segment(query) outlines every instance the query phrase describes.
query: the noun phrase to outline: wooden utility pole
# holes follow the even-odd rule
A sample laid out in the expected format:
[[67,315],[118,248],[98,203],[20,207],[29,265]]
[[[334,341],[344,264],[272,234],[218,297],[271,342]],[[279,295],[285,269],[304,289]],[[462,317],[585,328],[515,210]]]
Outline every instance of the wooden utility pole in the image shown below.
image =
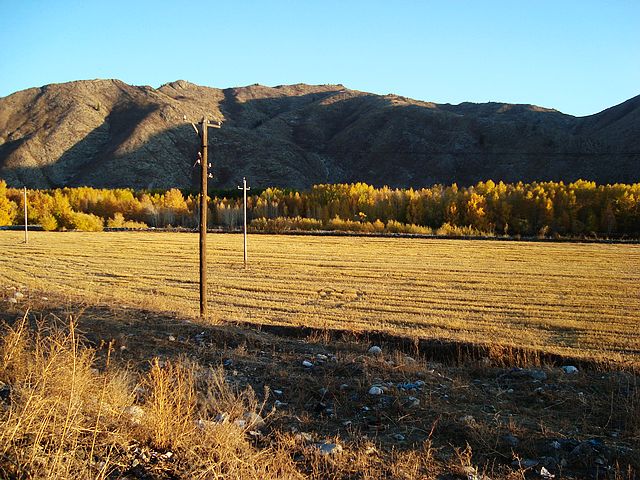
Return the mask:
[[24,205],[24,226],[25,240],[25,244],[29,243],[28,242],[28,225],[27,204],[27,190],[25,185],[24,190],[24,197],[23,201]]
[[243,177],[243,187],[238,186],[237,188],[243,190],[243,212],[244,216],[243,227],[244,253],[244,268],[247,269],[247,190],[250,190],[250,187],[247,187],[246,178],[247,177]]
[[[208,127],[220,128],[220,124],[213,124],[209,123],[205,115],[201,122],[201,128],[199,134],[201,138],[201,156],[200,160],[201,166],[200,205],[199,252],[200,250],[200,315],[203,319],[207,317],[207,274],[206,251],[207,217],[208,205],[207,207],[208,178],[212,176],[209,172],[210,165],[208,162]],[[194,128],[197,130],[194,124]]]

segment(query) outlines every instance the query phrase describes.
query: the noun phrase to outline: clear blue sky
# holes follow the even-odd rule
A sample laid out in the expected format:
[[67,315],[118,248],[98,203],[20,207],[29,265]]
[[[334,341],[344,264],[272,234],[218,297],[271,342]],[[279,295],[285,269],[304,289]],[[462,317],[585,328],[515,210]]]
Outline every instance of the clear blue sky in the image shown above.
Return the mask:
[[0,97],[25,88],[80,79],[117,78],[131,84],[155,86],[181,78],[206,86],[225,87],[253,84],[341,83],[349,88],[383,94],[394,93],[418,99],[444,103],[498,101],[536,104],[576,115],[588,115],[640,94],[640,0],[547,0],[335,1],[331,0],[213,1],[25,0],[0,0]]

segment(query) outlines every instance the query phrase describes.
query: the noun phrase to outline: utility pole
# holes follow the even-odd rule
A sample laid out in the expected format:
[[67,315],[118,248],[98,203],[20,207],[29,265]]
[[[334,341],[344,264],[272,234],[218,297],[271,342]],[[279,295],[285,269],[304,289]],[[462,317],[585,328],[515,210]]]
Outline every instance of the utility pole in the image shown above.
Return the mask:
[[197,163],[201,164],[200,207],[199,245],[200,269],[200,317],[204,319],[207,317],[207,279],[206,246],[207,222],[207,206],[208,178],[213,177],[209,170],[212,165],[208,163],[208,127],[216,128],[220,128],[220,124],[209,123],[205,115],[201,122],[200,132],[192,122],[193,127],[201,138],[201,143],[200,158]]
[[247,269],[247,190],[250,190],[250,187],[247,187],[246,177],[243,177],[243,187],[238,186],[237,188],[243,190],[243,200],[244,198],[243,207],[243,212],[244,216],[243,229],[244,251],[244,268]]
[[23,201],[24,205],[24,222],[25,244],[29,243],[28,242],[28,225],[27,204],[27,190],[25,185],[24,190],[24,197]]

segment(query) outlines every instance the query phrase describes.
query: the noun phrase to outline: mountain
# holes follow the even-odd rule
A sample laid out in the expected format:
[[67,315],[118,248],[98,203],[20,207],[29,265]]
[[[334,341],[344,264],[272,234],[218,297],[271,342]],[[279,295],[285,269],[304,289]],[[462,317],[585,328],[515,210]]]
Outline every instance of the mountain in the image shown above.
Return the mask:
[[581,178],[604,183],[640,181],[640,96],[591,116],[575,117],[538,106],[497,103],[448,105],[419,101],[392,94],[382,96],[348,89],[341,85],[295,85],[272,87],[257,85],[225,89],[203,87],[181,80],[155,88],[147,86],[132,86],[118,80],[92,80],[49,85],[21,91],[0,99],[0,176],[10,185],[43,188],[65,186],[160,188],[196,188],[198,170],[193,167],[200,142],[189,122],[197,122],[205,115],[222,123],[221,129],[210,129],[210,154],[215,177],[210,185],[215,188],[234,188],[244,175],[254,187],[278,186],[304,188],[316,183],[355,182],[404,187],[457,182],[465,185],[488,179],[512,181],[556,180],[571,181]]

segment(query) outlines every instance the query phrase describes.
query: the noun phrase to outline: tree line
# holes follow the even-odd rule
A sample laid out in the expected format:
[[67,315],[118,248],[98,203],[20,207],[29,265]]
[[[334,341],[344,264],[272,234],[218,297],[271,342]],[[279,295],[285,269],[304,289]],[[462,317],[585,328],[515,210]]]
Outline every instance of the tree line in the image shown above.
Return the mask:
[[[249,196],[247,213],[252,229],[275,232],[289,230],[329,230],[456,235],[560,236],[569,237],[593,236],[602,237],[640,237],[640,184],[598,185],[594,182],[581,180],[566,184],[562,182],[502,183],[489,180],[467,187],[436,185],[419,189],[378,188],[362,183],[316,185],[306,191],[269,188]],[[30,224],[39,224],[46,230],[77,230],[98,231],[106,227],[118,228],[179,227],[196,228],[198,224],[198,194],[172,189],[165,191],[135,191],[131,189],[102,189],[80,187],[49,190],[27,190],[28,220]],[[210,227],[236,228],[242,223],[242,198],[235,192],[222,192],[208,198]],[[22,224],[23,190],[6,187],[5,181],[0,181],[0,225]]]

